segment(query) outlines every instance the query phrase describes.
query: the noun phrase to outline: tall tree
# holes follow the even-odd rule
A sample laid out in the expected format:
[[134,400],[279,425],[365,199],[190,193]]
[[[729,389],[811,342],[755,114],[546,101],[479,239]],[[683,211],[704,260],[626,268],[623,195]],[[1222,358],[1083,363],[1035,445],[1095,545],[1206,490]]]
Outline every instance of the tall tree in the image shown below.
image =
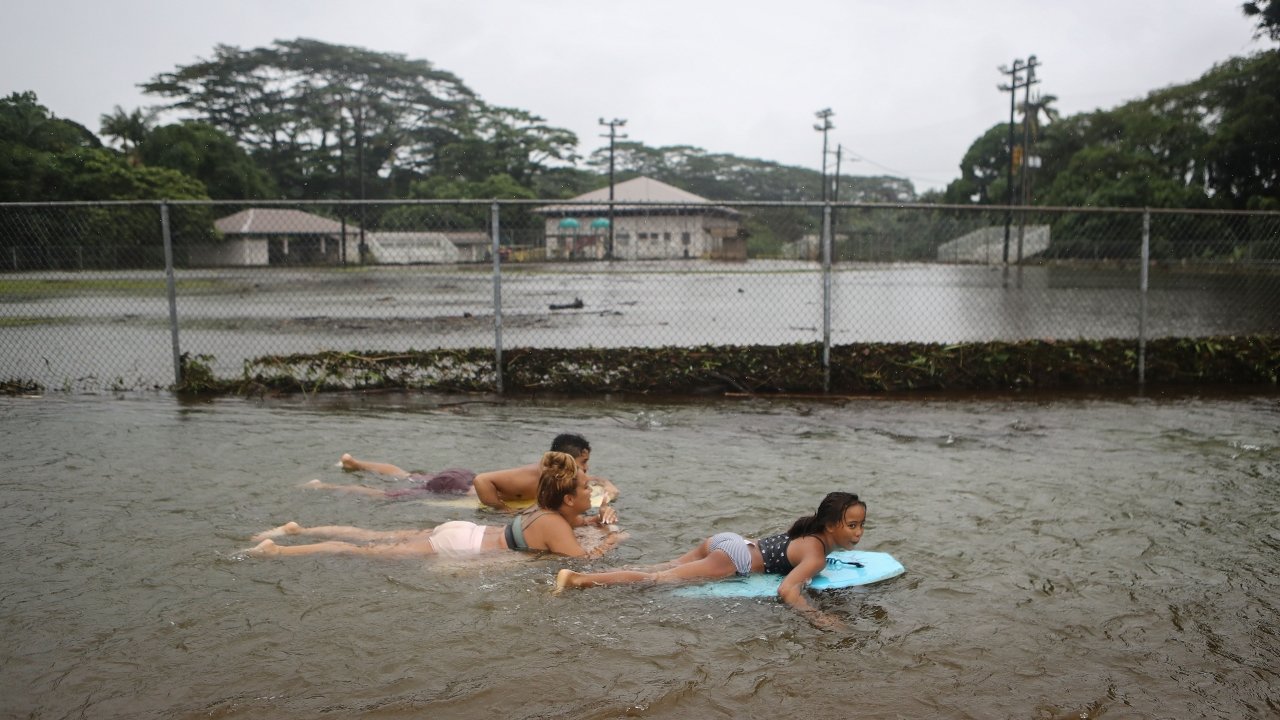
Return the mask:
[[1216,127],[1204,146],[1206,185],[1218,206],[1240,209],[1280,209],[1280,50],[1273,50],[1248,58],[1235,58],[1219,65],[1198,84],[1205,104],[1217,118]]
[[972,143],[960,163],[961,176],[949,184],[944,195],[946,202],[960,204],[974,202],[980,204],[999,204],[1004,202],[1007,171],[1010,155],[1007,139],[1009,128],[1006,123],[1000,123],[992,127]]
[[[213,58],[161,74],[142,86],[145,92],[173,100],[168,107],[190,113],[196,119],[220,129],[244,145],[269,172],[283,193],[302,198],[346,193],[364,183],[366,197],[379,197],[388,189],[385,179],[403,167],[424,175],[436,166],[440,150],[460,138],[476,105],[475,94],[453,74],[436,69],[428,61],[300,38],[250,50],[218,45]],[[342,175],[356,180],[339,189]]]
[[147,166],[169,168],[202,182],[211,198],[228,200],[270,198],[276,195],[271,178],[255,164],[245,151],[223,132],[206,124],[188,121],[183,123],[162,126],[151,131],[146,142],[141,145],[137,154],[140,161]]
[[478,104],[463,138],[444,147],[440,154],[438,171],[445,176],[479,180],[496,175],[506,175],[527,187],[532,185],[534,177],[546,171],[549,162],[554,161],[561,165],[570,164],[578,159],[574,151],[578,142],[575,133],[547,125],[543,118],[519,109]]
[[1242,8],[1245,15],[1255,19],[1258,25],[1258,36],[1266,36],[1274,40],[1280,40],[1280,3],[1273,0],[1255,0],[1243,3]]

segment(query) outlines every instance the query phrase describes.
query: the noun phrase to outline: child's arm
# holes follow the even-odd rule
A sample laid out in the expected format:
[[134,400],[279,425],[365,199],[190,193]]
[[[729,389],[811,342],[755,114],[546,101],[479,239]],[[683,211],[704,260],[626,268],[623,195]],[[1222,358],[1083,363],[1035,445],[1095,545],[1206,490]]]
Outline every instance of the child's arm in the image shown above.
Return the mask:
[[815,541],[812,548],[806,542],[804,556],[801,560],[783,580],[778,590],[779,597],[790,606],[805,617],[818,629],[836,629],[844,626],[839,619],[821,611],[809,603],[804,593],[804,589],[810,580],[825,567],[826,557],[819,543]]

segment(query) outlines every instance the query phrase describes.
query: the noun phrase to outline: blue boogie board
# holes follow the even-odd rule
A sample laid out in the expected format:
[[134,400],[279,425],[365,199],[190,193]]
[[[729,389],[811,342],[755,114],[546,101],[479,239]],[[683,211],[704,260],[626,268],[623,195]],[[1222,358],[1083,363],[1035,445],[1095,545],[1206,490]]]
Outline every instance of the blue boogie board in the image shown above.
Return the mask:
[[[854,550],[833,552],[827,555],[827,566],[811,580],[808,588],[814,590],[824,590],[871,584],[898,576],[905,572],[904,566],[888,553]],[[754,573],[747,576],[739,576],[707,583],[677,588],[674,594],[685,597],[759,597],[775,595],[784,577],[777,574]]]

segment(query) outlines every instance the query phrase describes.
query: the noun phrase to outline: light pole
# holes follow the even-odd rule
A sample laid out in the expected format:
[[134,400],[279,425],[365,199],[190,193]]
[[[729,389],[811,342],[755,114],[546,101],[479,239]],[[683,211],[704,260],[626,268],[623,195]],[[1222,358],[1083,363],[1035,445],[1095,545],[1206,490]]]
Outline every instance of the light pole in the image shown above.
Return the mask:
[[823,136],[822,165],[822,189],[821,198],[824,203],[828,200],[828,186],[826,173],[828,149],[828,131],[835,128],[830,119],[834,114],[830,108],[826,108],[815,113],[815,116],[823,122],[813,125],[816,131],[822,132]]
[[601,117],[598,124],[609,127],[608,137],[610,141],[609,160],[609,194],[608,217],[609,222],[608,239],[606,250],[606,260],[613,260],[615,235],[614,222],[614,159],[616,138],[626,139],[627,135],[619,135],[617,129],[625,125],[627,121],[623,119],[615,119],[608,121]]

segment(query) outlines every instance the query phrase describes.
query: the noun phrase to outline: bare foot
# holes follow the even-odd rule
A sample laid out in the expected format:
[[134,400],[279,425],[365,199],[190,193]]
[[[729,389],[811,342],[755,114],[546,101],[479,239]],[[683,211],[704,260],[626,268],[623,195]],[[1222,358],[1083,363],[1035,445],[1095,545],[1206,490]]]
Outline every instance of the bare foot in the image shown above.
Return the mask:
[[576,580],[578,573],[566,568],[559,571],[556,576],[555,588],[553,594],[558,595],[567,588],[572,588],[577,587]]
[[348,453],[344,453],[340,459],[340,464],[345,470],[354,471],[360,470],[360,467],[357,461]]
[[255,556],[269,556],[278,554],[278,546],[270,539],[264,539],[256,546],[244,551],[244,555]]
[[319,479],[313,479],[304,483],[300,487],[311,489],[322,489],[328,486]]
[[298,523],[291,521],[276,528],[256,534],[250,540],[256,542],[263,541],[263,544],[273,538],[281,537],[287,535],[295,535],[301,533],[303,529]]

